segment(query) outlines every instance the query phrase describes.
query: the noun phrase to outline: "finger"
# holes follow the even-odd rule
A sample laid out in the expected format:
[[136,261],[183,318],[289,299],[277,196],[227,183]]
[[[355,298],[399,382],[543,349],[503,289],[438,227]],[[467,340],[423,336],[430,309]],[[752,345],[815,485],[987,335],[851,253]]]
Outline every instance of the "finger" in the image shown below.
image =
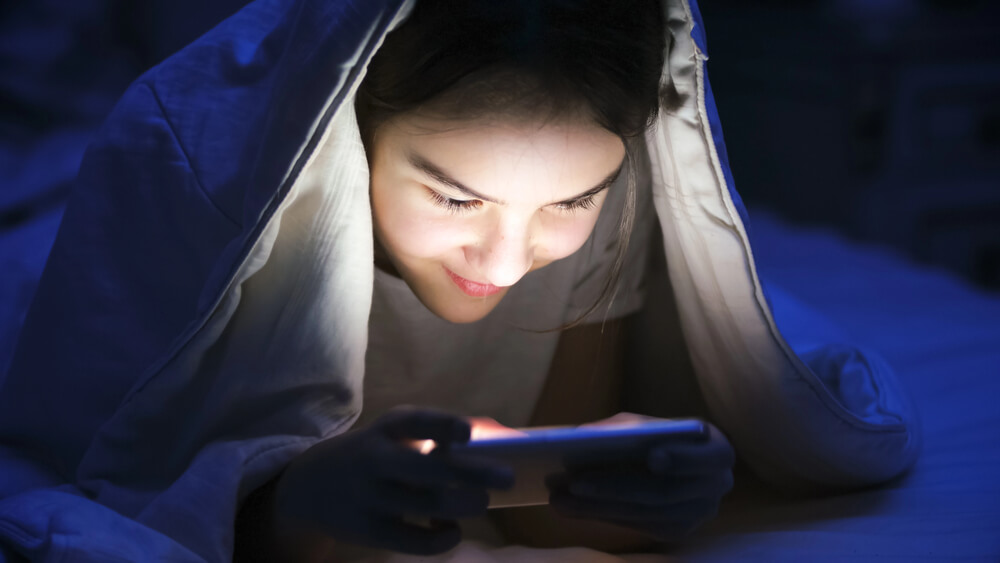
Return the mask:
[[732,473],[727,471],[695,477],[666,478],[638,472],[588,472],[572,476],[568,483],[568,490],[577,497],[624,502],[653,506],[671,504],[705,498],[720,498],[732,489]]
[[441,455],[443,461],[453,467],[459,473],[459,483],[471,486],[480,486],[491,489],[506,490],[512,488],[515,482],[515,473],[513,467],[508,463],[491,459],[478,457],[470,455]]
[[658,451],[663,453],[650,453],[648,467],[651,472],[658,475],[698,475],[732,469],[735,459],[732,449],[706,446],[702,447],[677,446],[673,444]]
[[655,474],[689,475],[730,469],[735,461],[735,453],[727,440],[716,430],[712,430],[709,441],[701,443],[688,443],[676,442],[659,444],[649,449],[647,460],[649,469]]
[[479,516],[486,513],[489,502],[489,494],[481,488],[450,487],[436,489],[418,488],[392,483],[386,483],[376,491],[371,500],[373,510],[388,516],[415,516],[445,520],[452,520]]
[[471,435],[471,427],[469,422],[463,418],[452,414],[425,409],[405,408],[396,408],[383,415],[373,424],[373,428],[378,430],[391,439],[396,441],[415,440],[432,440],[440,446],[453,443],[467,443]]
[[366,545],[413,555],[429,556],[446,552],[457,546],[461,540],[461,530],[455,522],[435,522],[432,526],[426,527],[405,522],[401,519],[388,517],[374,519],[377,523],[377,535]]
[[443,456],[425,455],[407,448],[396,448],[378,457],[374,467],[377,476],[390,481],[431,488],[452,485],[497,489],[508,489],[513,485],[514,475],[511,467],[490,460],[466,456]]

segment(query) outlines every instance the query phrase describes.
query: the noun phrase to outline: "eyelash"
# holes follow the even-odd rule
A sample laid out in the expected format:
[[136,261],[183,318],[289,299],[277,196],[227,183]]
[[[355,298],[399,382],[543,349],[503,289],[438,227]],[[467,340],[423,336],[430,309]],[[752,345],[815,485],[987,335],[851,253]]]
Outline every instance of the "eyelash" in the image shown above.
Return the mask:
[[445,197],[433,190],[428,190],[430,196],[435,203],[440,206],[445,208],[449,211],[457,213],[458,212],[470,211],[478,208],[482,205],[482,201],[476,200],[458,200]]
[[596,207],[596,203],[595,199],[598,194],[592,194],[585,197],[563,204],[559,204],[557,207],[562,210],[568,211],[587,210],[592,209]]
[[[433,190],[428,190],[431,198],[435,203],[451,212],[456,213],[470,211],[477,209],[482,206],[483,202],[478,200],[458,200],[446,197]],[[592,194],[583,198],[562,204],[557,204],[557,208],[563,211],[569,212],[593,209],[596,205],[596,196],[599,194]]]

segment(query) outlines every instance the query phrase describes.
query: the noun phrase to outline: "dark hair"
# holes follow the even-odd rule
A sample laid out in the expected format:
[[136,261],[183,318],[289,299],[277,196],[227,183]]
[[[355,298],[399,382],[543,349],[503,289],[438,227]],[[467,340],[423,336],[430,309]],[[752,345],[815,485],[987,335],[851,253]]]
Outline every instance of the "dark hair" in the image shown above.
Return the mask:
[[389,34],[371,61],[355,98],[358,121],[366,148],[370,148],[379,127],[396,115],[418,111],[449,118],[470,119],[485,115],[550,118],[583,115],[622,139],[626,147],[628,191],[620,225],[617,256],[599,299],[583,315],[559,329],[578,325],[605,301],[613,301],[631,232],[634,215],[636,184],[634,145],[655,118],[659,104],[659,85],[666,45],[659,0],[419,0],[405,23]]

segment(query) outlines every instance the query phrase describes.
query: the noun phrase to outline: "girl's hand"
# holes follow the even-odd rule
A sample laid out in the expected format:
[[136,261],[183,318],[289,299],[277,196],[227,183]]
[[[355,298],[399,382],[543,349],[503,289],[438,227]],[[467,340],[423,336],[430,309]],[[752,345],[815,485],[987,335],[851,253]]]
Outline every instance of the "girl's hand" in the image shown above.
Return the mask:
[[[512,468],[476,459],[447,454],[449,444],[468,442],[471,426],[464,418],[428,410],[398,409],[384,415],[367,428],[351,431],[315,445],[293,461],[282,476],[275,492],[276,515],[281,527],[315,530],[335,540],[418,555],[427,555],[445,552],[458,544],[461,538],[455,519],[485,514],[489,500],[487,489],[506,489],[513,485]],[[423,440],[434,440],[437,449],[429,454],[420,453],[419,448]],[[414,519],[430,522],[426,525],[415,524]]]
[[[549,480],[550,504],[562,516],[599,520],[639,531],[659,541],[672,541],[685,536],[716,515],[721,498],[731,490],[733,483],[732,468],[734,461],[734,452],[725,436],[710,424],[708,439],[701,442],[668,442],[652,447],[648,453],[645,467],[619,468],[586,468],[554,476]],[[622,422],[643,416],[622,414],[605,422]]]

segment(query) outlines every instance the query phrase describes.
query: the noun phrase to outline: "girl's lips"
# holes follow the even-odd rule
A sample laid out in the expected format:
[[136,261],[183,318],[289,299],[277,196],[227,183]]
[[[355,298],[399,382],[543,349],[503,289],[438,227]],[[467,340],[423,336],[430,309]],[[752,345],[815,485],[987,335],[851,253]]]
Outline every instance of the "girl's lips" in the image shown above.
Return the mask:
[[444,268],[449,276],[460,289],[468,295],[475,297],[486,297],[497,293],[503,288],[489,284],[482,284],[470,281],[456,274],[446,267]]

